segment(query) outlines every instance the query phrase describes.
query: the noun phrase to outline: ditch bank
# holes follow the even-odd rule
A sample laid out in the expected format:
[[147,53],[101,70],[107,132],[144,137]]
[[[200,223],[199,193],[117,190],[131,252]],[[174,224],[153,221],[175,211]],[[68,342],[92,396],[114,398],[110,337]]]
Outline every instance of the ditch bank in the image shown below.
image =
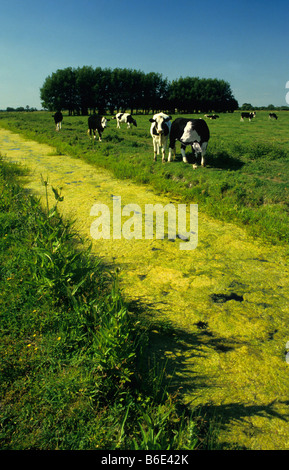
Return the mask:
[[[168,204],[181,202],[155,193],[147,187],[137,185],[127,180],[117,180],[108,172],[72,157],[56,155],[52,147],[23,139],[18,135],[0,128],[1,154],[10,160],[22,163],[31,170],[24,186],[45,200],[45,190],[42,179],[61,191],[64,200],[58,206],[61,213],[75,221],[75,228],[92,243],[93,252],[111,265],[119,268],[120,285],[125,298],[140,305],[156,318],[170,322],[174,327],[176,332],[165,335],[155,329],[152,340],[152,348],[157,360],[164,359],[171,374],[171,386],[179,389],[185,403],[194,408],[201,407],[202,412],[220,419],[219,444],[253,450],[287,450],[289,446],[289,413],[288,409],[289,365],[285,360],[285,346],[289,338],[288,318],[289,310],[289,267],[286,249],[263,244],[249,237],[244,230],[232,224],[221,223],[206,216],[199,206],[198,215],[198,243],[194,250],[180,250],[181,239],[155,239],[96,239],[91,238],[91,227],[97,216],[90,213],[94,204],[103,204],[111,209],[115,195],[121,198],[121,205],[138,204],[143,210],[144,204]],[[52,194],[50,204],[55,202]]]

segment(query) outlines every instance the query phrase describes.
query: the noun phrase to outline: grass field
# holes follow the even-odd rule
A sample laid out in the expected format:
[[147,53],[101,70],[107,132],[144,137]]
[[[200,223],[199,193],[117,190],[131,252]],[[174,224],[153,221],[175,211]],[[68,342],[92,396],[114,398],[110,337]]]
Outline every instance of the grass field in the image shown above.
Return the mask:
[[163,192],[174,195],[186,202],[199,203],[199,209],[222,220],[231,221],[246,226],[250,233],[272,243],[282,244],[288,242],[289,174],[289,144],[288,140],[289,114],[285,111],[279,112],[277,121],[268,120],[268,112],[260,111],[252,121],[240,122],[240,113],[222,114],[218,120],[208,120],[211,136],[207,153],[207,167],[193,170],[192,165],[182,163],[180,155],[180,148],[177,143],[177,154],[175,162],[161,164],[161,158],[154,164],[151,138],[149,134],[150,124],[148,115],[136,115],[138,126],[128,129],[123,124],[121,129],[117,129],[115,120],[109,121],[101,142],[90,140],[87,135],[87,117],[65,115],[61,131],[56,133],[52,113],[41,112],[33,113],[1,113],[0,118],[0,125],[9,129],[23,134],[27,137],[56,147],[60,158],[63,153],[84,159],[90,163],[110,169],[119,178],[130,178],[139,183],[151,185],[158,192]]

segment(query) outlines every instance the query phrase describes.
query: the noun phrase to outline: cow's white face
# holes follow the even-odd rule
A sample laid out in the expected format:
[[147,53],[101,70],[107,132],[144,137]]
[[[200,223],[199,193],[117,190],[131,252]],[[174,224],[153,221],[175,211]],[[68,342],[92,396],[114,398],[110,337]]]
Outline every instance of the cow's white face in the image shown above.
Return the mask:
[[101,122],[102,127],[105,128],[107,125],[107,119],[104,117],[102,117]]
[[149,121],[154,122],[155,122],[155,128],[158,134],[160,134],[160,135],[164,133],[164,123],[169,123],[170,119],[171,121],[171,116],[169,116],[163,113],[159,113],[159,114],[154,115],[152,119]]

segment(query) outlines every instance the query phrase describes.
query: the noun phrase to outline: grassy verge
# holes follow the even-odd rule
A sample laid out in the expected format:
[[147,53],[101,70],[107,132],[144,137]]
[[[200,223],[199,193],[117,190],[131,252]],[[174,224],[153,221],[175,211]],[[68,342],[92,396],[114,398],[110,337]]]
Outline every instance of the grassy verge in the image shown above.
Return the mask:
[[149,116],[141,115],[136,117],[138,126],[131,129],[116,129],[115,121],[110,121],[103,135],[103,142],[93,142],[87,138],[87,117],[65,116],[61,132],[55,132],[54,123],[50,113],[5,113],[1,115],[0,125],[43,143],[47,143],[55,147],[59,155],[68,154],[78,158],[82,158],[96,166],[101,166],[111,170],[117,178],[130,178],[139,183],[151,185],[157,192],[164,192],[188,202],[198,203],[200,210],[220,219],[240,224],[248,229],[249,233],[273,244],[287,244],[289,240],[288,230],[289,200],[289,146],[287,136],[289,113],[280,111],[278,121],[269,121],[267,112],[259,112],[252,122],[240,122],[240,113],[225,114],[215,121],[209,121],[211,136],[207,154],[208,166],[194,171],[191,165],[184,165],[178,152],[175,162],[163,165],[160,160],[154,164],[151,139],[149,135]]
[[[165,384],[166,371],[148,367],[147,357],[151,324],[139,313],[131,310],[124,302],[118,287],[117,274],[111,274],[99,260],[95,259],[74,230],[72,224],[62,219],[57,209],[62,197],[54,187],[55,205],[42,210],[38,201],[24,190],[18,180],[23,170],[0,159],[0,248],[1,264],[0,271],[1,353],[0,374],[1,378],[0,445],[1,450],[22,450],[26,449],[49,450],[129,449],[136,450],[197,449],[212,448],[212,432],[204,431],[204,420],[188,413],[175,396],[170,395]],[[47,191],[52,190],[44,180]]]

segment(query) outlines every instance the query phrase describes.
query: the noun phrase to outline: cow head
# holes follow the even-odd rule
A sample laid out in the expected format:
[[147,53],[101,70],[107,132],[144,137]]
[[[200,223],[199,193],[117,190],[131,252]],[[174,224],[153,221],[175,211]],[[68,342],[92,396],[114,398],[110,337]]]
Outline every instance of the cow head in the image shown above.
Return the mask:
[[137,127],[137,123],[135,119],[134,118],[130,118],[132,119],[132,124],[136,127]]
[[103,129],[106,128],[107,124],[107,122],[110,120],[105,117],[102,117],[101,122],[102,127]]
[[149,119],[150,122],[155,123],[155,127],[157,134],[161,135],[167,132],[168,127],[165,125],[173,118],[170,116],[166,115],[162,113],[161,113],[154,115],[153,118]]
[[195,153],[197,155],[203,152],[202,151],[199,141],[198,143],[197,141],[192,144],[192,149]]

